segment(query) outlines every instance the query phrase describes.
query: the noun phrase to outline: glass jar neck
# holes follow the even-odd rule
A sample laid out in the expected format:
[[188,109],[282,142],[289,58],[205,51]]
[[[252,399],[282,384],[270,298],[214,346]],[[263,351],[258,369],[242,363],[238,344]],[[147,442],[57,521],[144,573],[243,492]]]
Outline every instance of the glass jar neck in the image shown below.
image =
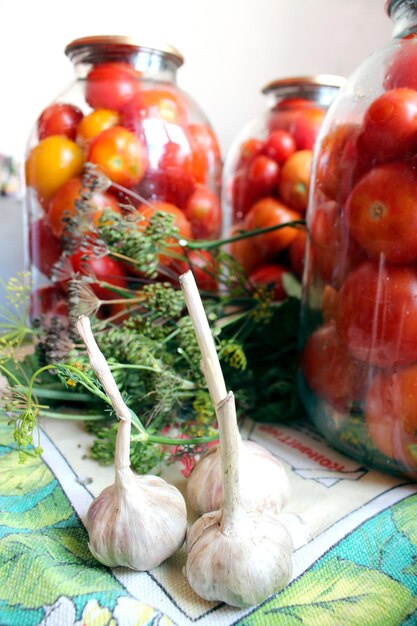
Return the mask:
[[417,0],[388,0],[387,5],[387,11],[394,24],[393,37],[398,38],[402,38],[412,34],[417,33]]
[[149,50],[145,49],[124,51],[100,50],[88,47],[76,51],[69,55],[74,67],[76,78],[80,79],[84,79],[93,66],[98,64],[115,62],[120,63],[127,63],[140,72],[143,78],[164,82],[176,83],[178,63],[175,59],[161,51]]
[[280,85],[275,88],[272,87],[268,90],[263,91],[267,98],[267,104],[268,108],[279,107],[280,103],[284,103],[284,101],[289,100],[301,99],[306,101],[310,101],[312,107],[317,106],[327,108],[331,103],[335,97],[340,87],[335,85],[303,84],[298,85],[284,86]]

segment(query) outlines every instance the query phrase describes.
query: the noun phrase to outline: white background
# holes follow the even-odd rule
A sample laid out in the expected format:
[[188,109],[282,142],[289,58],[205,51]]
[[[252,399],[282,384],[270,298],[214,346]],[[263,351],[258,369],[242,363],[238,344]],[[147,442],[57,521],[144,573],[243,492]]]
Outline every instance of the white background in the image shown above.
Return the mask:
[[171,43],[185,55],[185,65],[179,70],[178,83],[200,104],[217,132],[224,154],[242,126],[263,110],[266,103],[259,91],[267,82],[286,76],[321,73],[350,74],[363,59],[390,39],[393,25],[384,10],[385,0],[115,0],[0,0],[0,58],[1,80],[0,115],[0,153],[9,154],[21,160],[27,137],[39,112],[68,85],[73,76],[71,63],[64,54],[65,45],[75,38],[89,35],[108,34],[130,35],[137,40]]

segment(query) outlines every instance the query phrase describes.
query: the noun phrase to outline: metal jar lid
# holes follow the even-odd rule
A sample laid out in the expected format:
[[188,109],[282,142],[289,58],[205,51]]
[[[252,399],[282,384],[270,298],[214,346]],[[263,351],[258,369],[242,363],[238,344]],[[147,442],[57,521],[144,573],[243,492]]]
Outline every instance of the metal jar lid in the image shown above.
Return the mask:
[[97,61],[97,57],[100,58],[101,54],[108,56],[114,56],[115,60],[124,56],[137,52],[147,52],[160,54],[162,56],[168,56],[179,67],[183,64],[184,58],[180,52],[174,47],[168,44],[158,45],[143,43],[139,43],[132,38],[127,36],[109,35],[96,35],[75,39],[66,46],[64,52],[70,59],[82,53],[83,61],[88,62]]
[[281,79],[272,81],[263,87],[262,92],[265,95],[277,90],[292,91],[297,88],[301,94],[309,95],[308,94],[316,91],[319,87],[339,88],[343,87],[347,79],[337,75],[325,74],[319,74],[317,75],[288,77]]

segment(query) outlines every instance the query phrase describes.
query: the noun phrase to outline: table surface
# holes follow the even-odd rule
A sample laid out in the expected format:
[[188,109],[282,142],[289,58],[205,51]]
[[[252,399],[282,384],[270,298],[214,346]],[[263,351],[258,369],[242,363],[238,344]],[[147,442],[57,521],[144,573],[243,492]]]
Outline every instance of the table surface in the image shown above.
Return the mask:
[[[243,610],[201,600],[190,588],[182,572],[185,559],[184,548],[154,571],[141,573],[122,568],[110,569],[98,564],[89,552],[87,534],[82,521],[93,497],[113,481],[113,468],[99,466],[87,457],[91,439],[80,423],[44,420],[42,424],[43,458],[32,458],[19,465],[10,430],[4,421],[0,423],[0,626],[76,626],[185,625],[294,625],[411,626],[417,623],[417,486],[406,479],[382,474],[366,468],[329,447],[309,424],[301,422],[291,426],[256,424],[247,419],[241,426],[242,436],[262,444],[281,460],[289,478],[292,495],[284,513],[295,542],[292,580],[287,587],[258,606]],[[185,466],[179,463],[165,470],[164,477],[184,491],[186,483]]]

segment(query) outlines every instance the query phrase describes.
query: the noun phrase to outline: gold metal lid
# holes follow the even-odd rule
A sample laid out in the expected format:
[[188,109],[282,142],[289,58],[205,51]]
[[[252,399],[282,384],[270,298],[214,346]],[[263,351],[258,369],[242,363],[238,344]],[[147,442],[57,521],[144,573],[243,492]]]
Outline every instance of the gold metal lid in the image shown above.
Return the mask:
[[324,74],[319,74],[317,75],[288,77],[270,82],[262,88],[262,93],[267,94],[279,89],[285,89],[298,88],[308,90],[317,87],[321,87],[340,88],[344,86],[346,79],[338,75]]
[[142,51],[155,52],[165,56],[170,56],[179,68],[184,62],[184,56],[174,47],[167,44],[159,45],[144,43],[139,43],[129,36],[109,35],[98,35],[96,36],[89,36],[76,39],[69,43],[65,48],[64,52],[70,59],[84,49],[86,50],[91,49],[92,53],[97,52],[112,52],[116,54],[127,54]]

